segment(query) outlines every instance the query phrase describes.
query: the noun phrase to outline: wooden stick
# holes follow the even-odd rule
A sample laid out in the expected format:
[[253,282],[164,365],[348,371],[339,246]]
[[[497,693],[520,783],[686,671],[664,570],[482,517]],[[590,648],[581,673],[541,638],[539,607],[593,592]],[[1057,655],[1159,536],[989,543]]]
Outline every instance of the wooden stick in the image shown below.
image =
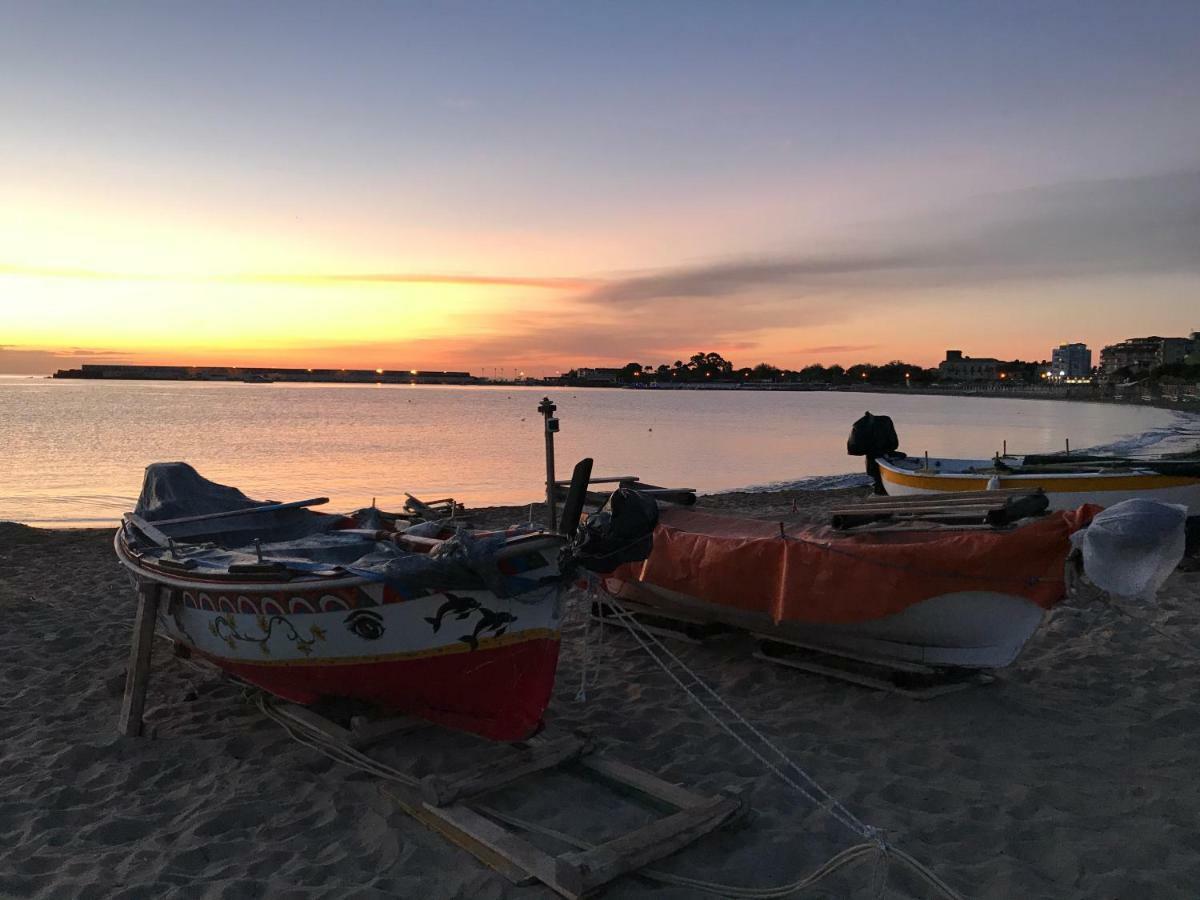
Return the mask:
[[118,724],[119,733],[132,737],[141,736],[143,727],[142,716],[149,677],[151,655],[161,587],[156,581],[141,582],[138,598],[123,701]]

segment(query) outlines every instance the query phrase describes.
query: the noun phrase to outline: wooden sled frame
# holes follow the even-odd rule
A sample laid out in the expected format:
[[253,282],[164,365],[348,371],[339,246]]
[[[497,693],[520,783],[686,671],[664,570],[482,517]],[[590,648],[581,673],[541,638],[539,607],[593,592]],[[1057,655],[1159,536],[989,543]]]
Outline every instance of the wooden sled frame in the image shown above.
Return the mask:
[[[385,790],[407,814],[468,852],[515,884],[541,882],[562,896],[573,900],[592,893],[623,874],[633,872],[684,847],[740,815],[746,807],[737,792],[729,789],[713,796],[703,796],[637,768],[609,758],[591,755],[592,743],[585,735],[548,736],[544,733],[526,742],[507,746],[499,757],[471,770],[424,776],[414,787],[390,782]],[[569,765],[588,777],[673,809],[672,813],[594,847],[557,854],[549,854],[471,806],[469,801],[527,776]],[[354,722],[349,730],[306,708],[284,703],[275,710],[299,724],[315,728],[349,748],[360,749],[384,736],[436,725],[409,718]]]
[[754,658],[806,672],[917,700],[926,700],[994,681],[995,677],[988,672],[976,669],[948,670],[899,660],[883,659],[846,650],[825,648],[763,634],[753,634],[759,642]]
[[758,642],[753,658],[774,664],[917,700],[926,700],[994,681],[996,677],[985,670],[975,669],[950,670],[902,660],[882,658],[841,648],[826,647],[724,624],[679,610],[664,609],[625,599],[619,601],[626,611],[621,611],[601,597],[593,602],[592,618],[601,624],[630,631],[636,628],[658,636],[693,644],[704,644],[716,639],[739,635],[749,636]]
[[[591,738],[581,734],[553,736],[544,733],[525,742],[498,746],[502,750],[477,767],[457,772],[427,775],[411,784],[389,783],[385,790],[407,814],[468,852],[515,884],[541,882],[570,900],[595,892],[609,882],[679,850],[744,813],[746,807],[738,791],[730,788],[706,797],[617,760],[593,755]],[[472,807],[467,802],[530,775],[573,764],[584,775],[673,810],[668,815],[591,848],[554,855],[544,851]],[[315,730],[345,749],[359,752],[385,738],[438,726],[417,717],[351,718],[349,729],[304,706],[284,703],[274,706],[275,713],[308,730]],[[139,595],[125,694],[118,724],[119,732],[133,738],[142,734],[142,711],[148,682],[156,611],[160,592],[157,585],[148,585]]]

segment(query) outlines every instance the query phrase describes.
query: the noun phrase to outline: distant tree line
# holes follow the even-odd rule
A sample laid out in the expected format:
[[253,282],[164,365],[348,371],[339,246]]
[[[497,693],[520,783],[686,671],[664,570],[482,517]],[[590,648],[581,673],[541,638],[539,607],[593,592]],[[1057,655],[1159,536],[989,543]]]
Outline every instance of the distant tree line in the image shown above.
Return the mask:
[[[898,360],[879,365],[860,363],[846,368],[837,364],[826,367],[816,363],[798,370],[781,368],[766,362],[749,367],[736,368],[719,354],[697,352],[686,361],[676,360],[671,364],[654,365],[631,362],[617,370],[609,370],[619,383],[660,382],[685,383],[690,382],[799,383],[839,385],[862,383],[900,385],[905,383],[924,384],[939,380],[937,368],[928,369]],[[566,372],[568,382],[581,381],[578,370]]]

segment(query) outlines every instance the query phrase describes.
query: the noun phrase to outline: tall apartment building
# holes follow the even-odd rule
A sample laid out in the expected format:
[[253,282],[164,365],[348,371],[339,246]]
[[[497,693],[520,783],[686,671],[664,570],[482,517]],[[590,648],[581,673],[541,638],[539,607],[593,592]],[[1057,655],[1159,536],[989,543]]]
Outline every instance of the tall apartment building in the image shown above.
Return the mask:
[[1088,378],[1091,374],[1092,364],[1092,355],[1090,349],[1083,343],[1065,343],[1052,350],[1049,377],[1057,380],[1066,379]]

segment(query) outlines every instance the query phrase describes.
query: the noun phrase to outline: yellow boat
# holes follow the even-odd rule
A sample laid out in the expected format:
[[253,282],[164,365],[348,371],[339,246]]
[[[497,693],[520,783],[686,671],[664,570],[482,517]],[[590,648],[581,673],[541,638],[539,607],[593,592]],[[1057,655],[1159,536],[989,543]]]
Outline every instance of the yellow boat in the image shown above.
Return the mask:
[[1089,456],[1000,456],[989,459],[956,459],[925,457],[907,457],[890,453],[875,459],[886,494],[902,496],[944,492],[1042,488],[1050,499],[1051,509],[1073,509],[1087,502],[1106,507],[1127,499],[1140,498],[1186,505],[1190,516],[1200,515],[1200,462],[1179,460],[1148,460],[1120,459]]

